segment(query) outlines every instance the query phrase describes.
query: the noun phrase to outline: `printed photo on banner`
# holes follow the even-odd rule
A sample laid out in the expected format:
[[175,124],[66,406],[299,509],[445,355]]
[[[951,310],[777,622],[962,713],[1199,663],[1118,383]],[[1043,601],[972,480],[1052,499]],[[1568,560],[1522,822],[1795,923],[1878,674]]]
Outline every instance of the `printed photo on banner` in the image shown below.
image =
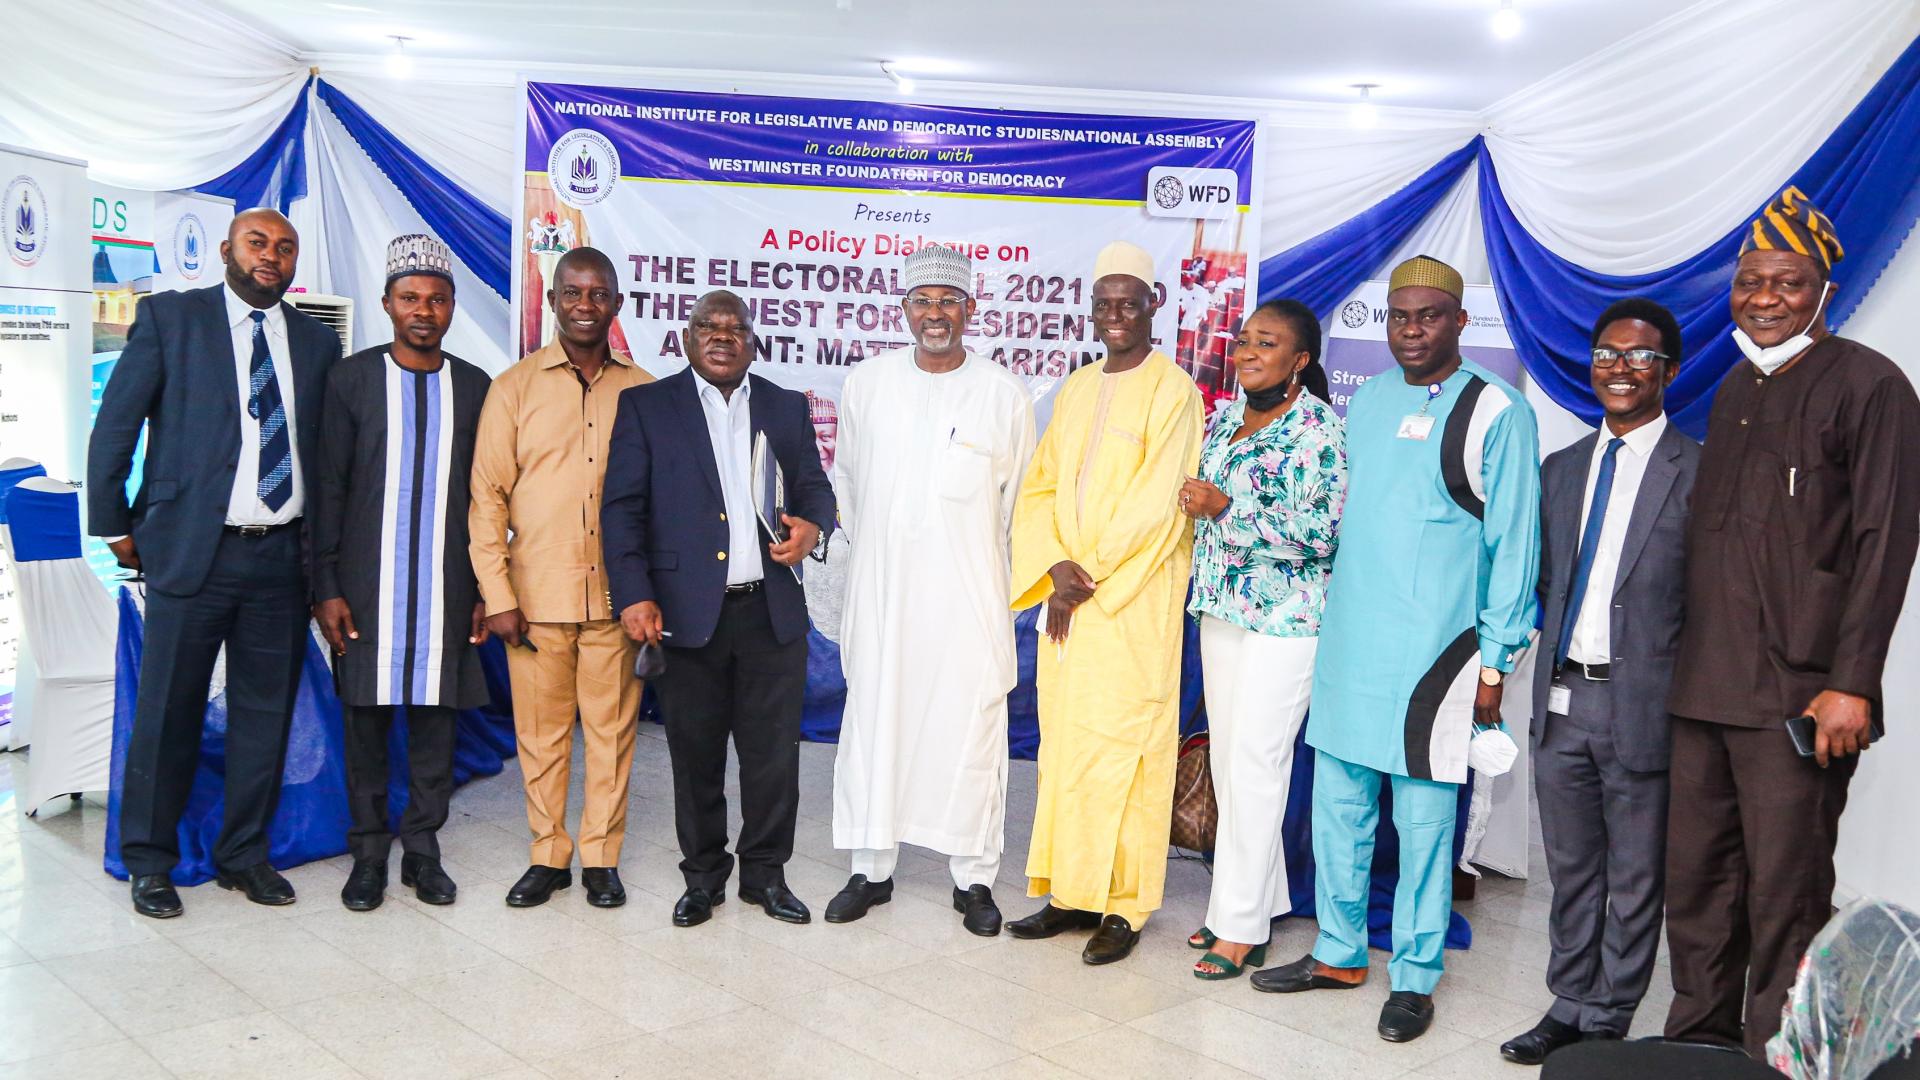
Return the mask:
[[[1387,344],[1388,322],[1387,281],[1367,281],[1336,309],[1323,351],[1332,406],[1344,418],[1351,396],[1364,381],[1397,367]],[[1491,285],[1467,285],[1462,303],[1471,320],[1460,337],[1460,353],[1483,365],[1511,385],[1519,381],[1520,364]]]
[[1192,374],[1211,403],[1236,393],[1229,351],[1248,302],[1250,256],[1258,249],[1254,122],[1242,120],[1025,112],[899,103],[681,92],[529,82],[515,301],[519,351],[535,350],[555,334],[544,294],[561,253],[581,245],[599,248],[616,262],[626,296],[612,342],[658,376],[685,364],[681,337],[694,300],[709,290],[727,288],[747,300],[756,330],[756,373],[808,394],[823,461],[832,457],[840,383],[851,364],[911,342],[901,312],[900,268],[906,255],[929,242],[955,247],[972,260],[978,313],[966,331],[969,349],[1029,380],[1044,423],[1052,390],[1069,372],[1103,355],[1090,318],[1090,273],[1095,253],[1110,240],[1128,239],[1153,253],[1159,280],[1155,343]]

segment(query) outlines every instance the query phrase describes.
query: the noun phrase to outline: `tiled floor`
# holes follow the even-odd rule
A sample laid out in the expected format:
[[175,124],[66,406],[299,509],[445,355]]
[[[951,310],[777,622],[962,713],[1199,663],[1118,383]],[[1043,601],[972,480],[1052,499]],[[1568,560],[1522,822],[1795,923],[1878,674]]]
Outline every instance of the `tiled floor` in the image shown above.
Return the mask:
[[[500,899],[527,859],[518,770],[461,789],[441,842],[462,896],[452,908],[422,906],[395,882],[377,913],[349,914],[337,903],[346,857],[290,871],[301,900],[289,908],[261,908],[211,886],[185,891],[186,915],[160,923],[131,914],[124,885],[100,871],[105,809],[94,801],[54,804],[36,821],[14,812],[5,756],[0,763],[0,1008],[0,1078],[384,1078],[754,1078],[969,1077],[1030,1080],[1079,1077],[1524,1077],[1535,1074],[1499,1061],[1497,1044],[1531,1025],[1544,1007],[1546,881],[1484,880],[1477,901],[1460,905],[1476,926],[1473,950],[1450,953],[1434,1031],[1410,1045],[1385,1044],[1372,1031],[1386,989],[1382,955],[1368,987],[1352,994],[1261,995],[1244,982],[1195,981],[1184,936],[1203,920],[1209,877],[1200,863],[1170,864],[1167,901],[1129,961],[1097,970],[1079,962],[1080,934],[1044,942],[973,938],[958,925],[943,861],[912,849],[902,857],[894,900],[854,925],[828,926],[817,918],[848,873],[830,838],[832,746],[804,746],[802,816],[788,882],[817,914],[809,927],[781,925],[733,898],[702,928],[673,929],[668,912],[679,891],[667,756],[658,728],[642,725],[623,868],[631,902],[621,910],[591,909],[576,887],[541,909],[508,910]],[[1031,763],[1013,764],[1007,857],[996,895],[1011,919],[1031,910],[1021,875],[1036,777]],[[1304,953],[1314,930],[1308,921],[1286,920],[1276,932],[1276,963]],[[1663,965],[1635,1033],[1654,1032],[1671,997]]]

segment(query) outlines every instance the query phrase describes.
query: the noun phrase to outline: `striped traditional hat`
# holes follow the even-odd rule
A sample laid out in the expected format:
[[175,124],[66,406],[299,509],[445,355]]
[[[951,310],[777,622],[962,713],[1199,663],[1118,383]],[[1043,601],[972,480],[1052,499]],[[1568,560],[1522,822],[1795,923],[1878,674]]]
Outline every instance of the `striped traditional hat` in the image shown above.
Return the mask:
[[903,284],[906,291],[922,287],[947,287],[971,295],[973,287],[971,261],[965,254],[943,245],[929,244],[916,249],[905,258]]
[[1459,272],[1447,264],[1429,256],[1419,255],[1402,262],[1392,270],[1389,282],[1389,293],[1404,287],[1421,286],[1437,289],[1450,295],[1457,301],[1462,301],[1464,290],[1463,279]]
[[1789,185],[1753,220],[1740,249],[1741,256],[1752,251],[1789,251],[1813,258],[1827,272],[1844,257],[1844,250],[1829,219],[1795,186]]
[[402,277],[421,274],[438,276],[453,284],[451,253],[447,245],[435,237],[424,234],[408,234],[397,237],[390,242],[387,257],[387,285]]

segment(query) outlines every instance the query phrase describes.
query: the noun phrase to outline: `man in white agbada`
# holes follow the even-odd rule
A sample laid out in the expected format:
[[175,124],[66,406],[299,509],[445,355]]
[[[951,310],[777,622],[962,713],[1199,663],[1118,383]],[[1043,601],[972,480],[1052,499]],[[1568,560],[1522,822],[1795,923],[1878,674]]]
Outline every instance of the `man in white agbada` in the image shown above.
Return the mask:
[[834,845],[851,850],[852,878],[827,907],[826,922],[851,922],[891,897],[900,842],[926,847],[950,856],[954,906],[972,934],[997,936],[1003,920],[990,892],[1001,860],[1007,775],[1007,694],[1016,683],[1013,623],[1008,610],[1011,518],[1018,488],[1036,444],[1032,397],[1022,379],[965,349],[962,336],[975,308],[970,260],[944,246],[930,245],[905,260],[905,318],[916,344],[868,359],[847,376],[841,397],[834,480],[850,550],[840,645],[848,691],[835,764]]

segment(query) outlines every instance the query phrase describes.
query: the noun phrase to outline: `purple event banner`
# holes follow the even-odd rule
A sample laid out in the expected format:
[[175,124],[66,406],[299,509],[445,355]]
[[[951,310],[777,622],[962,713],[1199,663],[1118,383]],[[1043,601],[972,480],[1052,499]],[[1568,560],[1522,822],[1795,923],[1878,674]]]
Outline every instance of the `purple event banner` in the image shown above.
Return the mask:
[[597,172],[612,167],[618,177],[889,191],[919,191],[1144,203],[1149,169],[1220,170],[1234,173],[1233,204],[1245,208],[1251,195],[1256,123],[1251,121],[1034,112],[897,103],[650,90],[529,82],[526,169],[532,173],[565,171],[588,191],[603,191],[613,179]]

